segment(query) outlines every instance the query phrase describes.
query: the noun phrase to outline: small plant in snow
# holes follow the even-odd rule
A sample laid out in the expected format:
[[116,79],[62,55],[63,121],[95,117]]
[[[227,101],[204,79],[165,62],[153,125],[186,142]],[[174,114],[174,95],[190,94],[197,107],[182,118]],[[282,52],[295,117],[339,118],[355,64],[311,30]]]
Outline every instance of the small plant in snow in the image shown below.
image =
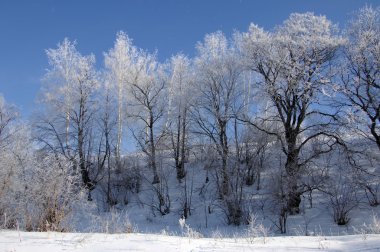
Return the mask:
[[213,230],[211,234],[211,237],[216,240],[221,239],[224,237],[224,236],[221,231],[217,228],[218,229]]
[[329,246],[329,241],[328,243],[326,237],[321,236],[323,237],[318,237],[318,248],[322,250],[328,250]]
[[100,219],[103,221],[102,226],[103,232],[112,234],[115,233],[131,233],[135,232],[135,229],[129,219],[128,214],[124,211],[119,211],[112,209],[111,210],[108,217]]
[[371,233],[376,234],[380,234],[380,218],[377,216],[379,215],[373,214],[372,219],[372,223],[368,226]]
[[162,229],[159,233],[164,236],[170,236],[171,235],[168,229],[168,227],[166,227]]
[[203,235],[195,230],[191,228],[190,227],[186,222],[185,218],[180,218],[179,220],[179,224],[181,228],[181,230],[184,236],[189,238],[198,239],[203,237]]
[[358,229],[355,230],[355,232],[364,235],[363,240],[367,240],[366,239],[367,234],[380,234],[380,219],[377,214],[372,214],[372,216],[371,223],[368,224],[364,223],[362,228]]
[[295,228],[295,231],[294,231],[297,236],[309,236],[313,234],[314,233],[309,231],[310,224],[312,220],[313,219],[309,216],[308,215],[305,210],[305,204],[303,201],[303,205],[301,213],[303,220],[304,225],[303,226],[299,225]]
[[257,218],[258,217],[253,214],[250,214],[248,222],[247,237],[250,243],[253,243],[255,238],[261,237],[263,238],[263,242],[264,244],[266,243],[269,232],[269,228],[265,227],[261,222],[258,222]]

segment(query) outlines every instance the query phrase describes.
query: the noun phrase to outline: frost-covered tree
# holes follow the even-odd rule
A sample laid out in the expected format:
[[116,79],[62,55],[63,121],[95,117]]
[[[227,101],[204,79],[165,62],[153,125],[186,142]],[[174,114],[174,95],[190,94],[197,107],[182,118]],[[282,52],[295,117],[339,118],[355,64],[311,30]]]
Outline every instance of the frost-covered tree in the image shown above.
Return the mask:
[[186,176],[185,165],[187,152],[189,151],[188,140],[189,142],[189,110],[194,96],[188,94],[194,93],[194,72],[192,68],[191,62],[192,61],[182,54],[171,57],[170,70],[169,92],[168,119],[170,123],[171,140],[177,175],[177,179],[180,181]]
[[221,161],[217,176],[220,176],[219,187],[221,195],[228,195],[230,190],[229,186],[230,182],[228,167],[228,158],[230,153],[229,146],[230,132],[232,125],[232,119],[235,117],[241,94],[239,85],[242,69],[233,41],[229,42],[222,32],[216,32],[205,36],[204,41],[197,44],[198,54],[195,60],[197,79],[197,87],[199,94],[196,99],[193,111],[193,118],[197,128],[196,133],[203,135],[210,139]]
[[[21,177],[22,169],[17,164],[17,160],[13,153],[15,145],[15,141],[17,140],[17,132],[16,121],[18,117],[17,111],[15,107],[7,103],[2,95],[0,93],[0,217],[1,215],[3,220],[7,214],[10,219],[15,216],[11,216],[13,208],[12,202],[16,194],[22,190],[22,185],[19,186],[17,178]],[[5,223],[0,222],[0,224],[7,225]]]
[[26,204],[34,186],[28,179],[28,177],[33,167],[33,150],[28,126],[15,121],[6,127],[10,134],[7,141],[7,145],[0,148],[0,217],[1,215],[0,225],[7,228],[15,228],[18,220],[23,228],[27,209]]
[[[248,32],[240,36],[241,49],[245,57],[247,66],[259,76],[258,84],[265,93],[271,104],[266,117],[258,115],[258,124],[249,119],[255,127],[271,135],[276,136],[286,157],[285,170],[287,185],[287,189],[284,196],[287,200],[287,210],[291,213],[298,213],[303,189],[299,183],[303,171],[308,163],[322,154],[330,151],[338,139],[329,128],[334,125],[335,115],[326,105],[327,96],[323,95],[330,89],[331,66],[342,43],[342,39],[335,34],[335,26],[324,16],[317,16],[311,13],[291,14],[289,18],[273,32],[267,32],[255,25],[251,25]],[[279,123],[280,128],[275,131],[260,127],[266,122]],[[318,148],[310,148],[310,144],[318,140]]]
[[[364,191],[370,205],[375,206],[379,204],[378,194],[379,186],[378,155],[380,148],[380,37],[380,8],[364,7],[357,12],[349,22],[344,34],[346,38],[341,68],[341,82],[339,87],[341,96],[337,96],[337,104],[342,105],[345,109],[346,114],[345,121],[345,129],[350,138],[350,148],[355,149],[355,154],[351,154],[355,169],[353,179]],[[367,148],[373,144],[374,148]]]
[[[11,124],[17,119],[18,115],[18,113],[15,107],[9,104],[7,104],[3,96],[0,94],[0,150],[2,149],[1,148],[5,148],[8,143],[11,136]],[[0,153],[1,155],[1,150]]]
[[115,147],[118,135],[117,132],[117,114],[114,113],[115,104],[113,92],[113,85],[107,81],[107,77],[104,77],[100,87],[102,91],[97,97],[102,105],[96,114],[97,128],[96,132],[99,143],[96,153],[92,154],[97,157],[96,163],[98,167],[98,170],[104,172],[105,182],[106,186],[105,187],[106,201],[110,207],[118,201],[113,196],[112,192],[114,188],[112,187],[113,183],[112,175],[115,167],[120,168],[120,161],[117,155],[111,155]]
[[118,32],[115,43],[113,48],[109,50],[109,52],[105,54],[105,65],[108,72],[108,77],[109,81],[116,91],[117,103],[117,134],[115,154],[118,167],[120,164],[120,152],[122,144],[123,132],[123,125],[125,120],[125,116],[127,112],[127,108],[125,106],[127,97],[126,92],[128,89],[128,85],[132,76],[131,69],[132,60],[136,58],[137,48],[133,46],[130,38],[123,32]]
[[358,11],[355,17],[350,23],[346,31],[347,41],[345,48],[345,63],[342,68],[343,70],[342,77],[343,83],[342,92],[346,98],[346,104],[350,112],[350,116],[353,120],[352,124],[356,126],[355,131],[360,135],[374,142],[380,150],[380,8],[364,7]]
[[93,167],[91,156],[93,126],[94,110],[96,104],[95,95],[98,86],[96,70],[94,69],[95,59],[93,55],[87,56],[83,56],[76,50],[75,43],[65,39],[56,49],[49,49],[46,51],[49,61],[50,67],[44,78],[46,84],[42,92],[42,101],[45,105],[45,114],[40,117],[36,125],[38,139],[45,149],[51,151],[56,154],[57,158],[62,155],[73,164],[74,170],[79,169],[84,186],[91,190],[94,186],[94,182],[90,177],[90,171]]
[[128,90],[131,96],[129,104],[131,109],[128,115],[136,121],[135,125],[138,129],[132,131],[134,137],[142,151],[147,155],[149,166],[153,172],[153,179],[152,183],[156,184],[160,183],[157,164],[157,148],[166,131],[163,118],[165,114],[165,109],[167,105],[166,94],[167,89],[166,88],[167,81],[161,65],[156,60],[155,56],[141,50],[136,56],[133,63],[131,72],[133,77],[130,81]]
[[183,217],[187,218],[191,213],[190,209],[191,205],[191,190],[188,186],[191,177],[187,176],[188,170],[185,165],[189,160],[189,154],[191,146],[190,141],[190,120],[189,111],[191,108],[194,97],[194,73],[192,60],[182,54],[179,54],[172,57],[168,65],[169,78],[168,81],[168,92],[169,96],[167,114],[167,124],[169,139],[169,144],[175,164],[177,180],[181,183],[183,182],[183,196],[182,200],[183,208]]

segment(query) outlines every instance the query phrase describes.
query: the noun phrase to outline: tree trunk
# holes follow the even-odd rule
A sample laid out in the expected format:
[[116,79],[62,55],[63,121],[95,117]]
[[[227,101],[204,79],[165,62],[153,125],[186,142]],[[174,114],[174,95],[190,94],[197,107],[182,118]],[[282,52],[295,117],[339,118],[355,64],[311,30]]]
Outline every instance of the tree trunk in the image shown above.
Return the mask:
[[225,155],[223,155],[222,160],[222,194],[224,195],[228,195],[229,193],[229,177],[227,171],[227,156]]
[[301,194],[298,190],[298,181],[299,165],[298,163],[299,149],[296,148],[296,134],[291,133],[287,135],[288,146],[288,150],[285,167],[287,180],[287,208],[288,212],[292,215],[300,213]]
[[[262,171],[258,170],[257,175],[257,183],[256,190],[260,190],[261,186],[261,172]],[[260,167],[259,169],[261,169]]]
[[152,184],[156,184],[160,183],[160,179],[158,175],[156,160],[156,151],[154,139],[153,120],[153,116],[151,113],[150,118],[150,123],[149,128],[150,134],[149,138],[151,151],[150,156],[150,165],[153,171],[154,178],[153,179]]
[[[378,126],[376,122],[376,118],[375,118],[371,120],[373,121],[372,122],[370,128],[371,133],[375,139],[375,141],[379,150],[380,150],[380,136],[377,132]],[[377,118],[379,121],[380,123],[380,117]],[[380,109],[377,110],[380,111]],[[380,113],[379,111],[378,115]]]
[[[80,171],[82,176],[82,180],[86,188],[90,191],[94,189],[94,186],[90,178],[88,168],[87,170],[86,161],[84,146],[85,137],[84,136],[84,128],[85,123],[84,123],[86,111],[85,104],[86,104],[86,100],[83,96],[82,91],[81,89],[81,95],[79,107],[79,117],[77,120],[78,131],[77,135],[78,139],[77,141],[78,145],[79,163]],[[90,195],[89,198],[90,200]]]
[[175,162],[177,175],[177,179],[181,182],[182,179],[186,176],[185,167],[185,142],[186,124],[185,126],[186,118],[186,112],[185,110],[182,119],[180,114],[178,117],[178,121],[177,136],[175,150]]
[[186,175],[185,167],[186,157],[185,140],[186,142],[186,110],[185,108],[184,113],[182,120],[182,129],[181,146],[181,161],[180,170],[179,174],[181,179],[183,179]]
[[287,186],[287,208],[288,212],[292,215],[301,213],[300,212],[300,208],[299,208],[301,201],[301,194],[298,190],[298,164],[296,160],[297,160],[298,154],[296,155],[295,156],[293,150],[292,152],[288,154],[287,160],[285,166],[287,180],[286,178]]
[[118,108],[117,127],[117,133],[116,152],[116,165],[119,170],[120,168],[120,150],[121,146],[122,130],[122,119],[123,103],[122,98],[123,100],[122,91],[122,86],[120,81],[119,80],[118,87]]
[[220,139],[220,143],[222,147],[221,153],[222,157],[222,194],[225,196],[229,194],[229,177],[227,169],[228,163],[227,158],[228,160],[228,146],[226,130],[226,122],[220,122],[219,124],[221,128],[220,135],[219,134]]

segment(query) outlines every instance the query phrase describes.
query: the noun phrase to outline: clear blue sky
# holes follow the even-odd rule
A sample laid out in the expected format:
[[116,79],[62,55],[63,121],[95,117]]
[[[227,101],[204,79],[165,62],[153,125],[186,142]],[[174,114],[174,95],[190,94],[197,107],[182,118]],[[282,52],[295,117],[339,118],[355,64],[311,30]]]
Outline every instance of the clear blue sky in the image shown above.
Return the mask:
[[57,43],[67,37],[78,42],[78,50],[83,54],[94,53],[99,67],[103,64],[103,52],[107,51],[112,47],[117,31],[123,30],[133,39],[136,46],[152,51],[158,50],[159,59],[163,60],[178,52],[182,52],[190,56],[194,55],[194,45],[203,38],[206,33],[222,30],[226,35],[230,35],[235,29],[245,31],[251,22],[255,23],[267,29],[271,29],[286,19],[290,13],[311,11],[317,14],[323,14],[342,28],[350,14],[366,4],[376,7],[380,4],[380,0],[276,0],[159,0],[36,0],[0,0],[0,91],[5,97],[7,101],[18,106],[25,117],[33,111],[35,98],[40,86],[40,80],[48,67],[45,49],[56,47]]

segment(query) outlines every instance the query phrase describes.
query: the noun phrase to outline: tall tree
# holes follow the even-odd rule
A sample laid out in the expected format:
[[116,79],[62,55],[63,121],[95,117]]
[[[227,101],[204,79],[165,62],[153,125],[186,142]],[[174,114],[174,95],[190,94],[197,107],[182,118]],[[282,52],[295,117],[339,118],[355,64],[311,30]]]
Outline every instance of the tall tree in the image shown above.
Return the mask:
[[171,58],[170,67],[170,71],[171,75],[169,83],[169,102],[168,115],[170,123],[171,140],[177,175],[177,178],[180,182],[186,175],[185,167],[186,157],[186,153],[189,148],[188,144],[189,118],[188,113],[194,96],[188,94],[193,93],[194,79],[191,62],[188,58],[180,54]]
[[18,117],[17,111],[15,107],[7,103],[2,95],[0,93],[0,200],[0,211],[5,211],[6,205],[11,202],[7,202],[7,198],[10,197],[13,190],[14,177],[19,173],[20,168],[16,164],[14,168],[13,165],[15,159],[12,153],[14,148],[15,140],[15,134],[19,129],[15,128],[15,123]]
[[125,105],[127,96],[126,97],[126,93],[131,75],[130,71],[132,60],[136,58],[137,50],[132,44],[131,39],[123,32],[118,32],[115,43],[113,48],[109,50],[109,52],[105,54],[105,65],[108,72],[108,76],[109,80],[113,85],[116,90],[117,104],[117,136],[115,153],[117,165],[120,166],[120,152],[122,144],[123,130],[123,126],[125,118],[126,113],[127,113]]
[[241,95],[239,84],[242,71],[241,65],[236,53],[233,42],[229,43],[226,37],[220,32],[216,32],[205,36],[204,42],[197,44],[198,54],[195,60],[197,77],[197,88],[200,92],[195,104],[193,115],[198,128],[197,133],[205,136],[211,140],[221,160],[220,173],[221,178],[220,191],[221,195],[229,195],[228,157],[230,153],[229,146],[229,134],[228,129],[231,123],[231,119],[235,117],[236,108]]
[[[342,39],[334,33],[335,29],[334,25],[324,16],[316,16],[311,13],[297,14],[292,14],[286,21],[273,32],[269,33],[255,25],[251,25],[248,32],[241,36],[241,46],[248,67],[257,74],[259,79],[258,83],[272,104],[265,118],[257,115],[256,123],[247,118],[255,127],[277,137],[282,146],[282,150],[286,157],[285,170],[287,185],[287,189],[284,196],[287,200],[287,211],[293,214],[298,213],[303,189],[299,183],[302,172],[310,161],[331,150],[333,145],[337,143],[338,139],[328,127],[334,125],[335,115],[326,105],[326,97],[324,93],[330,88],[331,66],[336,56],[336,52],[342,43]],[[279,122],[281,128],[275,131],[269,130],[262,127],[265,121]],[[310,143],[319,141],[318,148],[310,148]]]
[[92,168],[91,155],[91,133],[93,125],[93,120],[95,101],[94,97],[98,84],[94,67],[95,59],[93,55],[87,56],[83,56],[75,49],[75,42],[71,42],[67,38],[54,49],[48,49],[46,52],[49,60],[50,68],[45,76],[46,87],[42,91],[42,100],[46,105],[46,115],[41,117],[41,121],[37,125],[39,132],[38,138],[45,147],[57,154],[64,156],[72,162],[75,169],[79,168],[80,173],[85,187],[91,190],[94,186],[94,182],[90,177],[90,169]]
[[129,115],[143,126],[137,130],[132,132],[136,141],[141,149],[148,157],[149,165],[153,172],[153,179],[152,183],[156,184],[160,183],[160,179],[157,166],[157,147],[166,132],[165,125],[163,118],[165,114],[165,109],[167,105],[166,94],[167,88],[166,90],[167,81],[161,65],[156,60],[155,56],[141,50],[137,55],[132,66],[132,77],[129,84],[129,91],[131,98],[129,105],[131,108]]
[[346,104],[350,112],[350,117],[354,119],[353,123],[356,127],[356,132],[375,143],[380,151],[380,8],[364,7],[357,13],[355,17],[350,23],[346,33],[348,41],[345,47],[345,63],[342,68],[343,71],[342,76],[343,83],[342,92],[346,98]]

